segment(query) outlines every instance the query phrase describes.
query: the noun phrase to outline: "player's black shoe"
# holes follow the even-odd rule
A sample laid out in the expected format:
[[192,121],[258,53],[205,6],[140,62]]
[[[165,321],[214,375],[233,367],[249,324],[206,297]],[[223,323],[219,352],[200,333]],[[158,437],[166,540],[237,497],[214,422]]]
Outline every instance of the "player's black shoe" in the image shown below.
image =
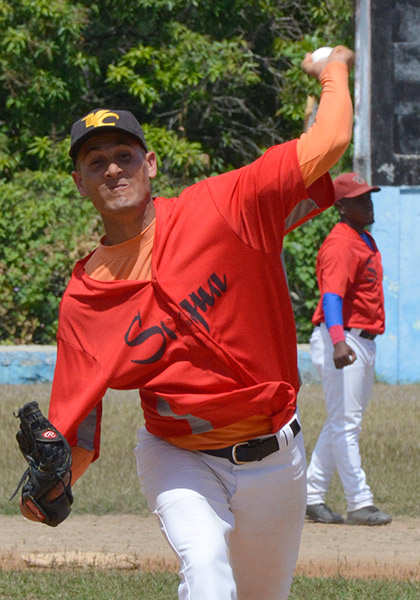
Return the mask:
[[329,524],[340,524],[344,523],[343,517],[339,514],[334,512],[324,503],[318,503],[320,504],[307,505],[306,512],[306,517],[310,520],[314,522],[324,523]]

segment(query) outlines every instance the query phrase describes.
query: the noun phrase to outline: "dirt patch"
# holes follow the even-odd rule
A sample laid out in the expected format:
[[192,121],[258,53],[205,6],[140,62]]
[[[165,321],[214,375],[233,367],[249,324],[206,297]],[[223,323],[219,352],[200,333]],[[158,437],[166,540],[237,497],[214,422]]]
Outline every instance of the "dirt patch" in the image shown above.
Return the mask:
[[[0,516],[0,556],[2,568],[49,568],[56,566],[89,567],[177,571],[177,565],[174,555],[161,533],[154,517],[143,517],[135,515],[72,516],[57,528],[49,528],[26,520],[19,516]],[[300,554],[296,572],[316,576],[329,576],[393,578],[420,580],[420,519],[395,519],[390,525],[379,527],[368,527],[304,523]]]

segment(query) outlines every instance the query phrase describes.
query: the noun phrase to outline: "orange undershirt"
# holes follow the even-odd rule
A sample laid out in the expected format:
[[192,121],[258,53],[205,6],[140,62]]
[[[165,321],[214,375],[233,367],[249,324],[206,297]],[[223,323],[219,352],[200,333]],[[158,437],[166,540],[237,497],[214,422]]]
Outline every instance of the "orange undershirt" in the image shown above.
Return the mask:
[[95,280],[103,281],[122,280],[136,280],[151,281],[151,262],[153,243],[155,232],[155,219],[151,224],[139,235],[123,243],[111,246],[105,246],[103,237],[100,244],[85,266],[86,273]]
[[[348,69],[343,63],[335,62],[328,65],[322,73],[321,80],[323,87],[320,104],[315,122],[310,129],[299,138],[297,145],[298,160],[306,187],[308,187],[335,164],[347,146],[351,135],[353,115],[348,90]],[[124,280],[151,280],[151,259],[155,227],[155,220],[140,235],[123,243],[107,247],[102,239],[100,245],[85,266],[86,274],[99,281]],[[218,448],[249,439],[265,435],[271,432],[271,422],[267,416],[256,416],[226,427],[206,433],[166,439],[172,444],[189,449]],[[88,454],[93,458],[93,452]]]

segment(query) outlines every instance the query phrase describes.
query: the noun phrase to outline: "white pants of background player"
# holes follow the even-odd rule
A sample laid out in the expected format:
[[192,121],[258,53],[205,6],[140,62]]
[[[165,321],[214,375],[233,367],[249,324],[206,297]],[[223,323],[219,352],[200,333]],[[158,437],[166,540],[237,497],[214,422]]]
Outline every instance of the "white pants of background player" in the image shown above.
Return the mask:
[[179,561],[181,581],[178,592],[180,600],[287,600],[297,559],[306,505],[306,466],[302,432],[294,438],[290,428],[286,425],[287,445],[284,434],[278,436],[280,450],[266,457],[261,461],[238,465],[232,464],[228,459],[180,449],[152,435],[142,428],[138,433],[138,445],[135,451],[141,484],[151,510],[157,515],[162,530]]
[[310,342],[312,361],[319,374],[325,394],[327,417],[313,452],[308,471],[307,501],[308,505],[323,503],[332,477],[336,469],[341,480],[348,506],[348,512],[373,504],[373,498],[361,465],[359,446],[362,418],[372,391],[374,379],[374,370],[376,351],[376,346],[374,341],[360,337],[360,329],[353,329],[345,332],[347,344],[356,352],[357,360],[352,364],[340,369],[335,368],[333,360],[333,345],[326,327],[324,323],[314,329]]

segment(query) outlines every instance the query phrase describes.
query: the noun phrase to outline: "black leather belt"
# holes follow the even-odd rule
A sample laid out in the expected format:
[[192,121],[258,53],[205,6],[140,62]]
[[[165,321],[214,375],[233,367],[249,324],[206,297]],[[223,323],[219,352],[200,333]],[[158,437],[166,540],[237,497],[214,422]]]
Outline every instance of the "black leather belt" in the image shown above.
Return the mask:
[[[366,330],[361,330],[359,334],[359,336],[366,339],[373,340],[377,337],[377,334],[374,334]],[[344,327],[345,332],[346,331],[349,331],[353,328],[348,327]],[[320,327],[321,326],[321,322],[315,325],[316,327]]]
[[[373,340],[376,338],[377,334],[374,334],[366,330],[361,330],[359,334],[359,336],[366,339]],[[344,328],[347,331],[349,331],[353,328],[346,328],[348,327]]]
[[370,340],[374,340],[376,338],[377,334],[374,334],[369,332],[365,330],[362,330],[359,335],[361,336],[359,337],[365,338]]
[[[267,456],[279,450],[278,438],[274,435],[266,438],[259,438],[241,442],[225,448],[204,450],[199,451],[214,456],[226,458],[235,465],[256,461],[260,461]],[[294,438],[300,432],[301,427],[296,417],[295,419],[288,424],[292,430]]]

